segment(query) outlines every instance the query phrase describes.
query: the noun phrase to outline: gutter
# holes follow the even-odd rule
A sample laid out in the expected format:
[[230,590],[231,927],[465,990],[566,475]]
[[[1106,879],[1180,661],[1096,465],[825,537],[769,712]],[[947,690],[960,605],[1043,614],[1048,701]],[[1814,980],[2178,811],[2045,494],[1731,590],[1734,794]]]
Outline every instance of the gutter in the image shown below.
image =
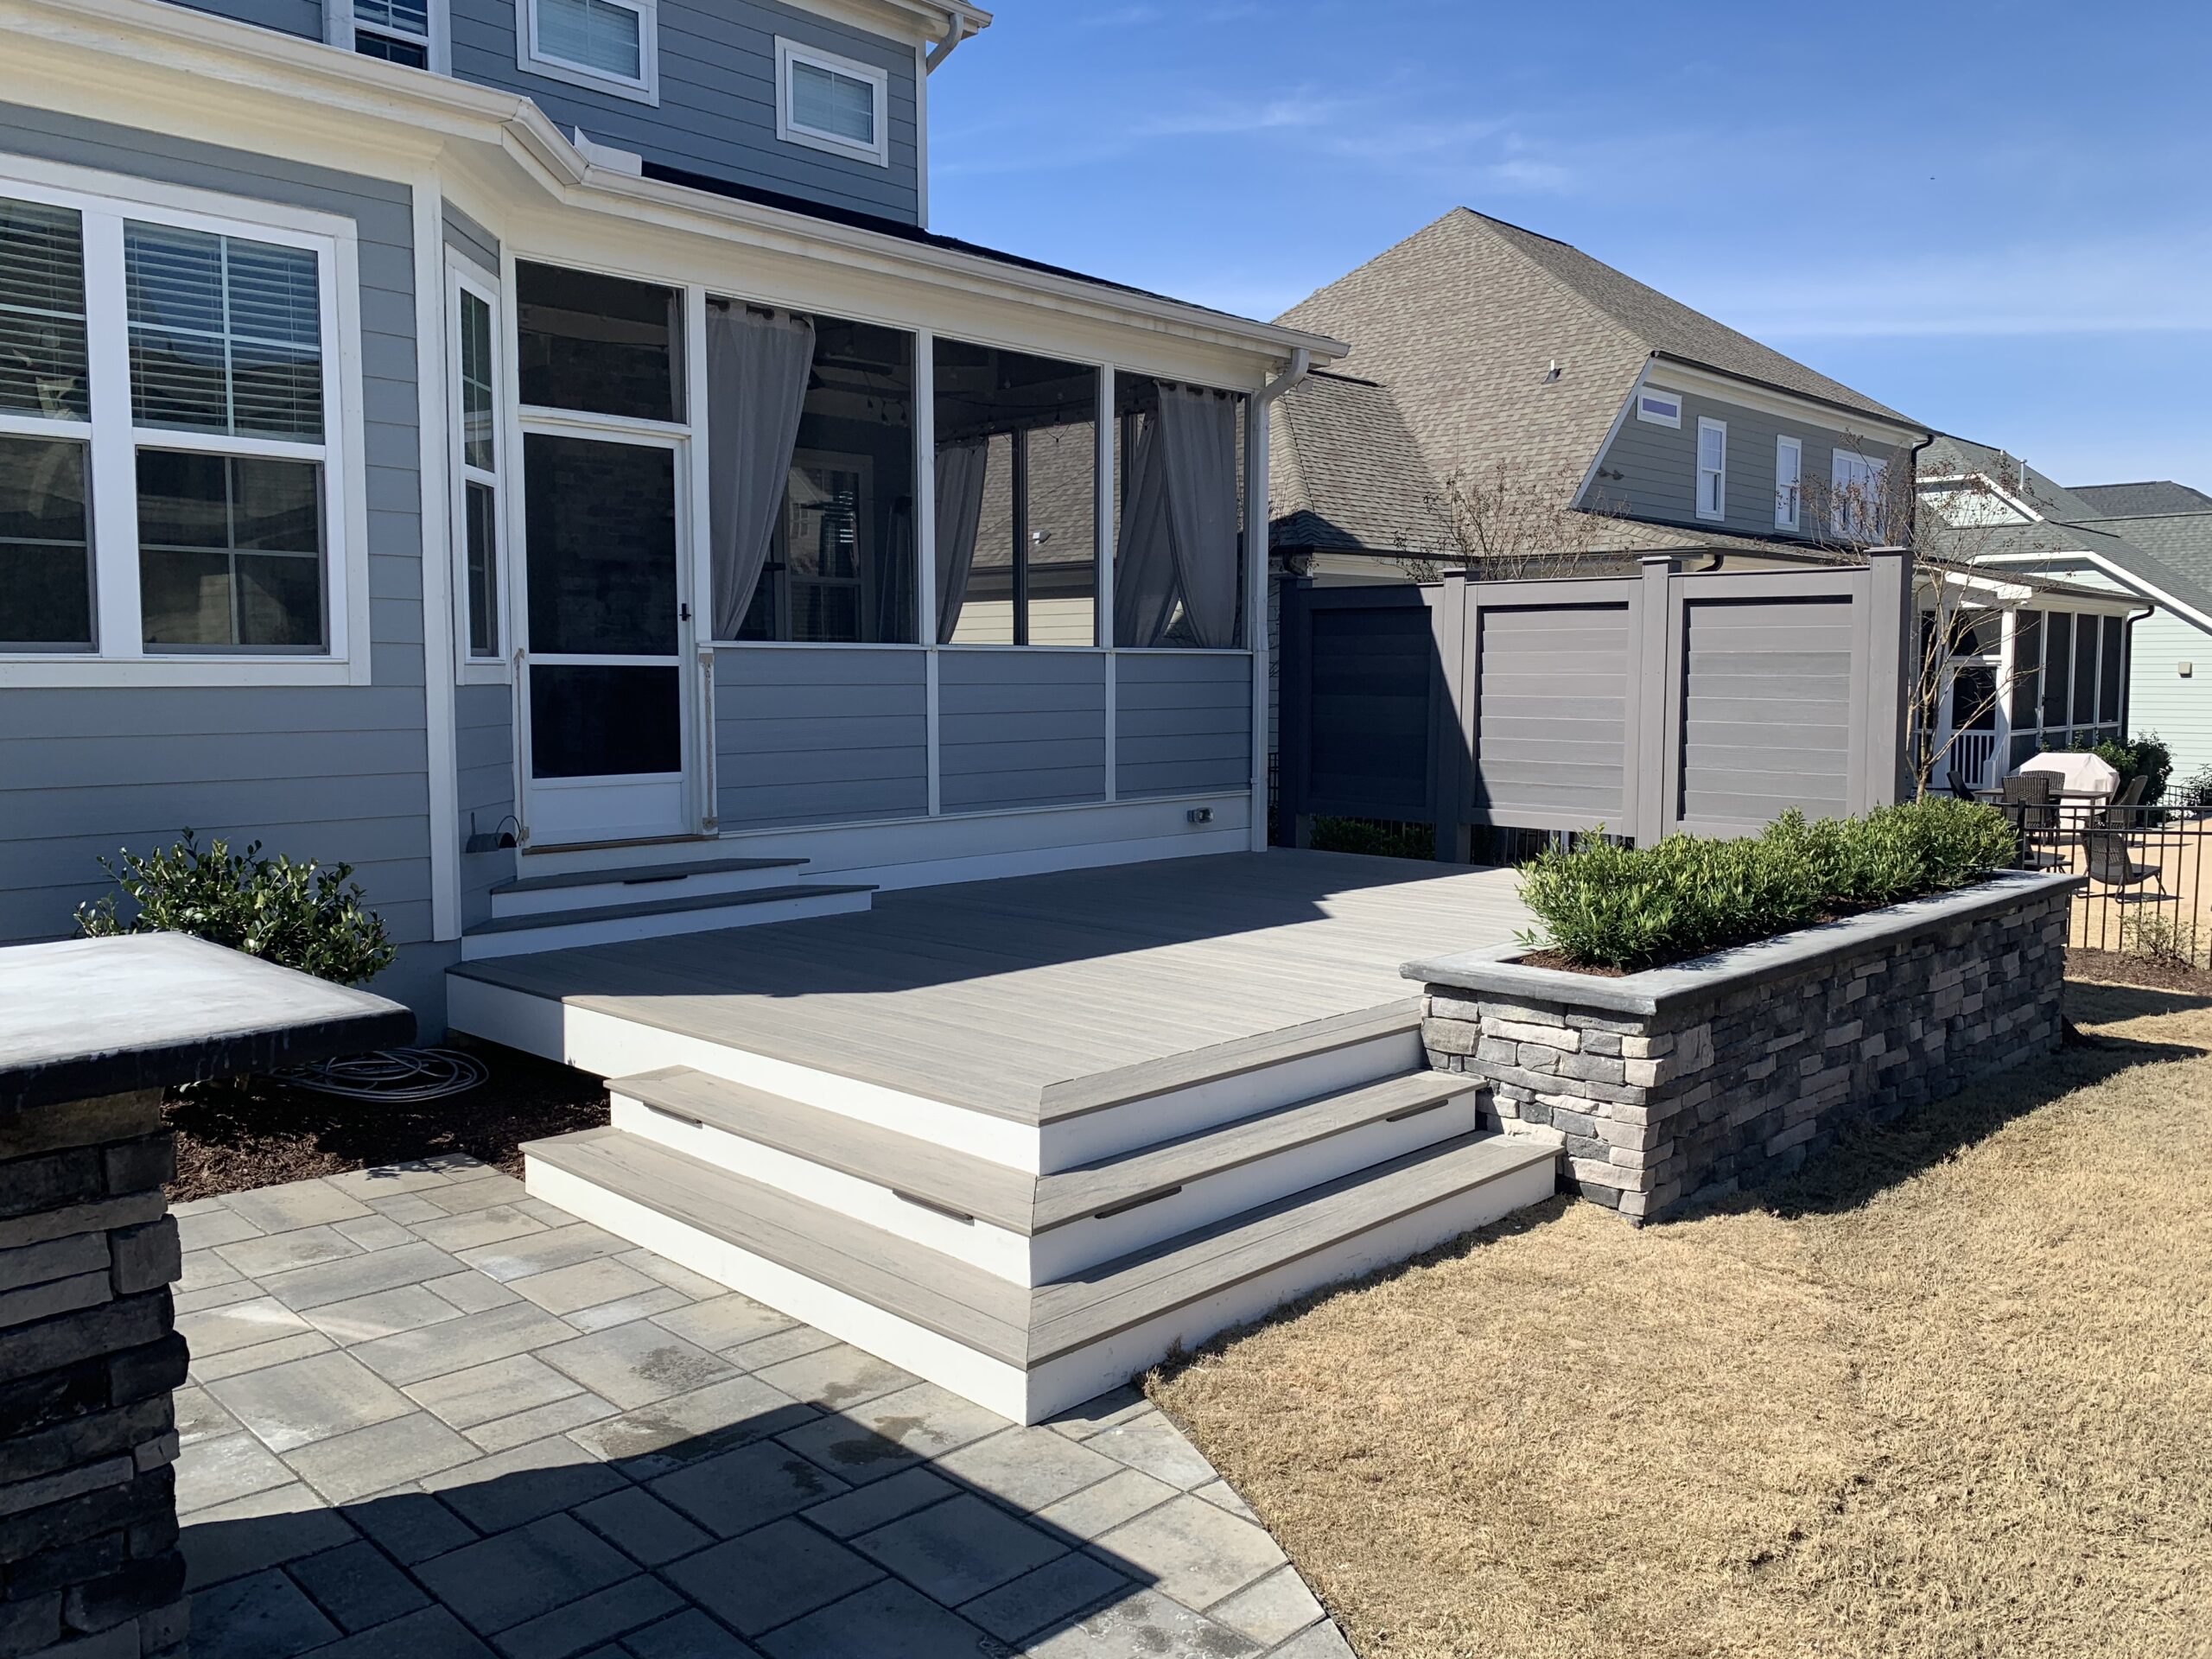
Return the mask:
[[1257,396],[1261,406],[1269,405],[1308,377],[1313,369],[1312,351],[1306,346],[1298,346],[1292,349],[1289,363],[1284,371],[1264,385]]
[[965,11],[954,11],[952,15],[952,25],[947,35],[931,49],[925,58],[924,71],[925,74],[933,74],[941,63],[950,55],[964,40],[978,31],[980,26]]

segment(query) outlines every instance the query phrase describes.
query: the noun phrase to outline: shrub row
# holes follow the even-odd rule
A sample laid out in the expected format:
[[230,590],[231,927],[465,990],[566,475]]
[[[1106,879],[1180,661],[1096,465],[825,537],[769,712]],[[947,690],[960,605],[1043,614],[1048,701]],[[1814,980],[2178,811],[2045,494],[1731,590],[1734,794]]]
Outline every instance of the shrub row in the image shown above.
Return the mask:
[[2017,847],[2005,815],[1986,804],[1946,798],[1932,798],[1875,810],[1863,817],[1810,821],[1792,810],[1756,836],[1728,841],[1675,836],[1643,849],[1615,845],[1593,834],[1581,837],[1571,850],[1548,850],[1522,868],[1520,895],[1540,923],[1522,942],[1556,950],[1572,966],[1628,970],[1658,966],[1782,933],[1821,918],[1971,884],[2016,862]]

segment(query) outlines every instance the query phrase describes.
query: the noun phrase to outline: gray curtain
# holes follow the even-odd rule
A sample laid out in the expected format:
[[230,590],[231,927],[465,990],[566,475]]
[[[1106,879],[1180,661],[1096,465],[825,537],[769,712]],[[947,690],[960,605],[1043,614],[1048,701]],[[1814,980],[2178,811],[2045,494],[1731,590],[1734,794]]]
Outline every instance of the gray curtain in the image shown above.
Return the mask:
[[938,607],[937,639],[941,645],[952,639],[964,604],[976,545],[988,467],[988,446],[983,441],[940,445],[936,454],[935,550]]
[[1160,383],[1160,431],[1170,539],[1191,643],[1205,648],[1236,645],[1239,601],[1236,440],[1237,400],[1212,392]]
[[1166,476],[1157,417],[1138,416],[1123,483],[1123,511],[1116,543],[1113,641],[1122,646],[1158,646],[1165,637],[1179,598],[1166,497]]
[[710,547],[713,584],[713,639],[734,639],[751,608],[783,502],[810,372],[815,336],[810,320],[786,314],[766,315],[738,305],[709,308],[707,328]]

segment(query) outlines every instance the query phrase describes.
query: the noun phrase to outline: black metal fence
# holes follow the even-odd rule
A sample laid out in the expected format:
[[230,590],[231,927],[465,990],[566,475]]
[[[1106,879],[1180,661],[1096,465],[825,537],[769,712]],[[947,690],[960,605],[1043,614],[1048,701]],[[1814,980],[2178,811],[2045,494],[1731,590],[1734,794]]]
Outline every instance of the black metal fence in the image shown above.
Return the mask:
[[2170,967],[2212,967],[2212,816],[2201,809],[2162,805],[2060,805],[2005,809],[2020,828],[2023,867],[2086,874],[2089,880],[2071,906],[2069,945],[2076,950],[2104,952]]

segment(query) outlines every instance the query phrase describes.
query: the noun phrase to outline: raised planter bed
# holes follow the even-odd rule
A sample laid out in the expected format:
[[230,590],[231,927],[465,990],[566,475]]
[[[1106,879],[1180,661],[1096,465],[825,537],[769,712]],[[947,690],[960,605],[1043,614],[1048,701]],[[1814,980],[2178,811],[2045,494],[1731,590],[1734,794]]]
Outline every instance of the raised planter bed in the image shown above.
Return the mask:
[[1402,972],[1427,987],[1424,1039],[1433,1066],[1486,1079],[1500,1128],[1552,1138],[1564,1148],[1567,1176],[1582,1194],[1637,1220],[1655,1219],[1793,1171],[1852,1121],[1885,1119],[2056,1047],[2069,905],[2083,876],[2018,873],[1658,969],[1611,977],[1528,964],[1526,947],[1509,944],[1407,964]]

